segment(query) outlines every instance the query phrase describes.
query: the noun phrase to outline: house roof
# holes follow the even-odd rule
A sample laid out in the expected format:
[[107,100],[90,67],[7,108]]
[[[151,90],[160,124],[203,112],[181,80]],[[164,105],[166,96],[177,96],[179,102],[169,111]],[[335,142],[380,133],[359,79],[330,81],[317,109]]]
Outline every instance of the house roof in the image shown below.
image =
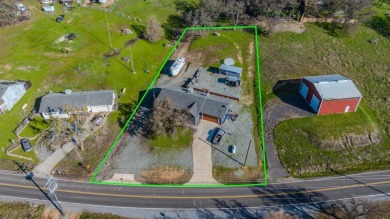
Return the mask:
[[0,98],[4,95],[8,88],[16,85],[23,85],[27,82],[19,81],[14,81],[4,80],[0,80]]
[[241,75],[242,73],[242,68],[234,66],[224,65],[226,64],[221,64],[220,69],[228,71],[237,73]]
[[41,113],[52,111],[50,112],[56,112],[65,111],[65,109],[70,107],[74,110],[82,110],[83,107],[92,106],[112,105],[114,97],[114,90],[103,90],[101,91],[92,91],[74,92],[69,94],[61,93],[51,93],[42,97],[39,108],[38,112]]
[[172,102],[175,108],[182,109],[187,108],[193,116],[198,116],[200,113],[205,114],[223,119],[228,110],[228,107],[231,101],[226,99],[210,96],[206,96],[195,92],[193,93],[189,93],[185,91],[181,90],[177,90],[162,88],[156,100],[170,99]]
[[352,80],[338,74],[331,74],[333,75],[310,76],[303,78],[314,84],[315,87],[320,95],[322,99],[326,100],[337,99],[342,99],[362,97],[360,92],[355,85]]

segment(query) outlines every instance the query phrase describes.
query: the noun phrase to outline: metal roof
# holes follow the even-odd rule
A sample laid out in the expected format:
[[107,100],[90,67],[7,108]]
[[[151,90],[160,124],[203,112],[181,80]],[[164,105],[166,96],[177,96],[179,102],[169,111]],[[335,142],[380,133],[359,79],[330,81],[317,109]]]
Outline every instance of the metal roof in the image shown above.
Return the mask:
[[190,113],[195,116],[199,115],[199,113],[205,114],[223,119],[228,110],[228,107],[231,101],[226,99],[210,96],[206,96],[195,92],[191,93],[181,90],[175,90],[164,88],[162,88],[156,100],[170,99],[172,102],[175,108],[182,109],[189,109]]
[[94,91],[74,92],[70,94],[58,93],[51,93],[42,97],[39,108],[38,112],[41,113],[50,111],[55,112],[65,111],[65,109],[70,107],[74,110],[78,110],[81,111],[83,107],[92,106],[112,105],[114,97],[114,90],[104,90],[102,91]]
[[221,64],[220,69],[223,70],[224,70],[237,73],[241,75],[242,73],[242,68],[234,66],[224,65],[226,64]]
[[314,84],[315,87],[320,95],[322,99],[326,100],[337,99],[342,99],[362,97],[362,95],[353,82],[353,81],[341,75],[337,74],[331,74],[333,75],[311,76],[305,77],[303,78]]
[[21,85],[21,84],[23,85],[27,82],[19,81],[14,81],[4,80],[0,80],[0,99],[1,99],[3,95],[4,95],[8,88],[16,85]]

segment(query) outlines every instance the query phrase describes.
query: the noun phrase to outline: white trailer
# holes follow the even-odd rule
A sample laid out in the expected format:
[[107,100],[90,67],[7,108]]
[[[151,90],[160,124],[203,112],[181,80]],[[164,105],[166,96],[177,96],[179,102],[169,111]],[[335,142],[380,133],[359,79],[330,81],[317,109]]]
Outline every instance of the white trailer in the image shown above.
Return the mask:
[[173,76],[178,75],[176,74],[180,74],[179,73],[183,67],[185,63],[185,58],[183,57],[181,57],[177,59],[170,68],[170,74]]

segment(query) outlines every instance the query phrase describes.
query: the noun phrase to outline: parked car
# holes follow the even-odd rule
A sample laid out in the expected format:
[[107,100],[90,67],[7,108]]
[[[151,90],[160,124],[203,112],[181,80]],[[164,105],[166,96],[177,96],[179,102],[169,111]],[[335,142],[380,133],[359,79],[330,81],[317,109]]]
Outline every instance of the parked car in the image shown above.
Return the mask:
[[30,143],[29,139],[25,138],[21,140],[21,145],[24,151],[27,152],[28,152],[32,150],[32,147]]
[[62,22],[64,18],[64,15],[60,15],[56,18],[56,22]]
[[221,142],[224,135],[225,135],[225,131],[223,129],[217,128],[216,133],[213,138],[212,141],[213,144],[220,144],[220,142]]
[[76,38],[76,34],[75,33],[71,33],[65,36],[65,38],[69,39],[67,40],[72,40]]

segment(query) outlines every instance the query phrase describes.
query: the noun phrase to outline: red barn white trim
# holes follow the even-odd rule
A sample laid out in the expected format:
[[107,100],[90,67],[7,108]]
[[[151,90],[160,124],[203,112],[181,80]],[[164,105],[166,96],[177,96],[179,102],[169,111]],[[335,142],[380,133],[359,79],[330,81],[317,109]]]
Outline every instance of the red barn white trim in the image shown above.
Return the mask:
[[332,75],[308,76],[303,78],[301,83],[299,92],[314,111],[318,115],[328,114],[350,112],[355,112],[359,104],[362,97],[361,93],[359,91],[353,82],[349,79],[341,75],[337,74]]

